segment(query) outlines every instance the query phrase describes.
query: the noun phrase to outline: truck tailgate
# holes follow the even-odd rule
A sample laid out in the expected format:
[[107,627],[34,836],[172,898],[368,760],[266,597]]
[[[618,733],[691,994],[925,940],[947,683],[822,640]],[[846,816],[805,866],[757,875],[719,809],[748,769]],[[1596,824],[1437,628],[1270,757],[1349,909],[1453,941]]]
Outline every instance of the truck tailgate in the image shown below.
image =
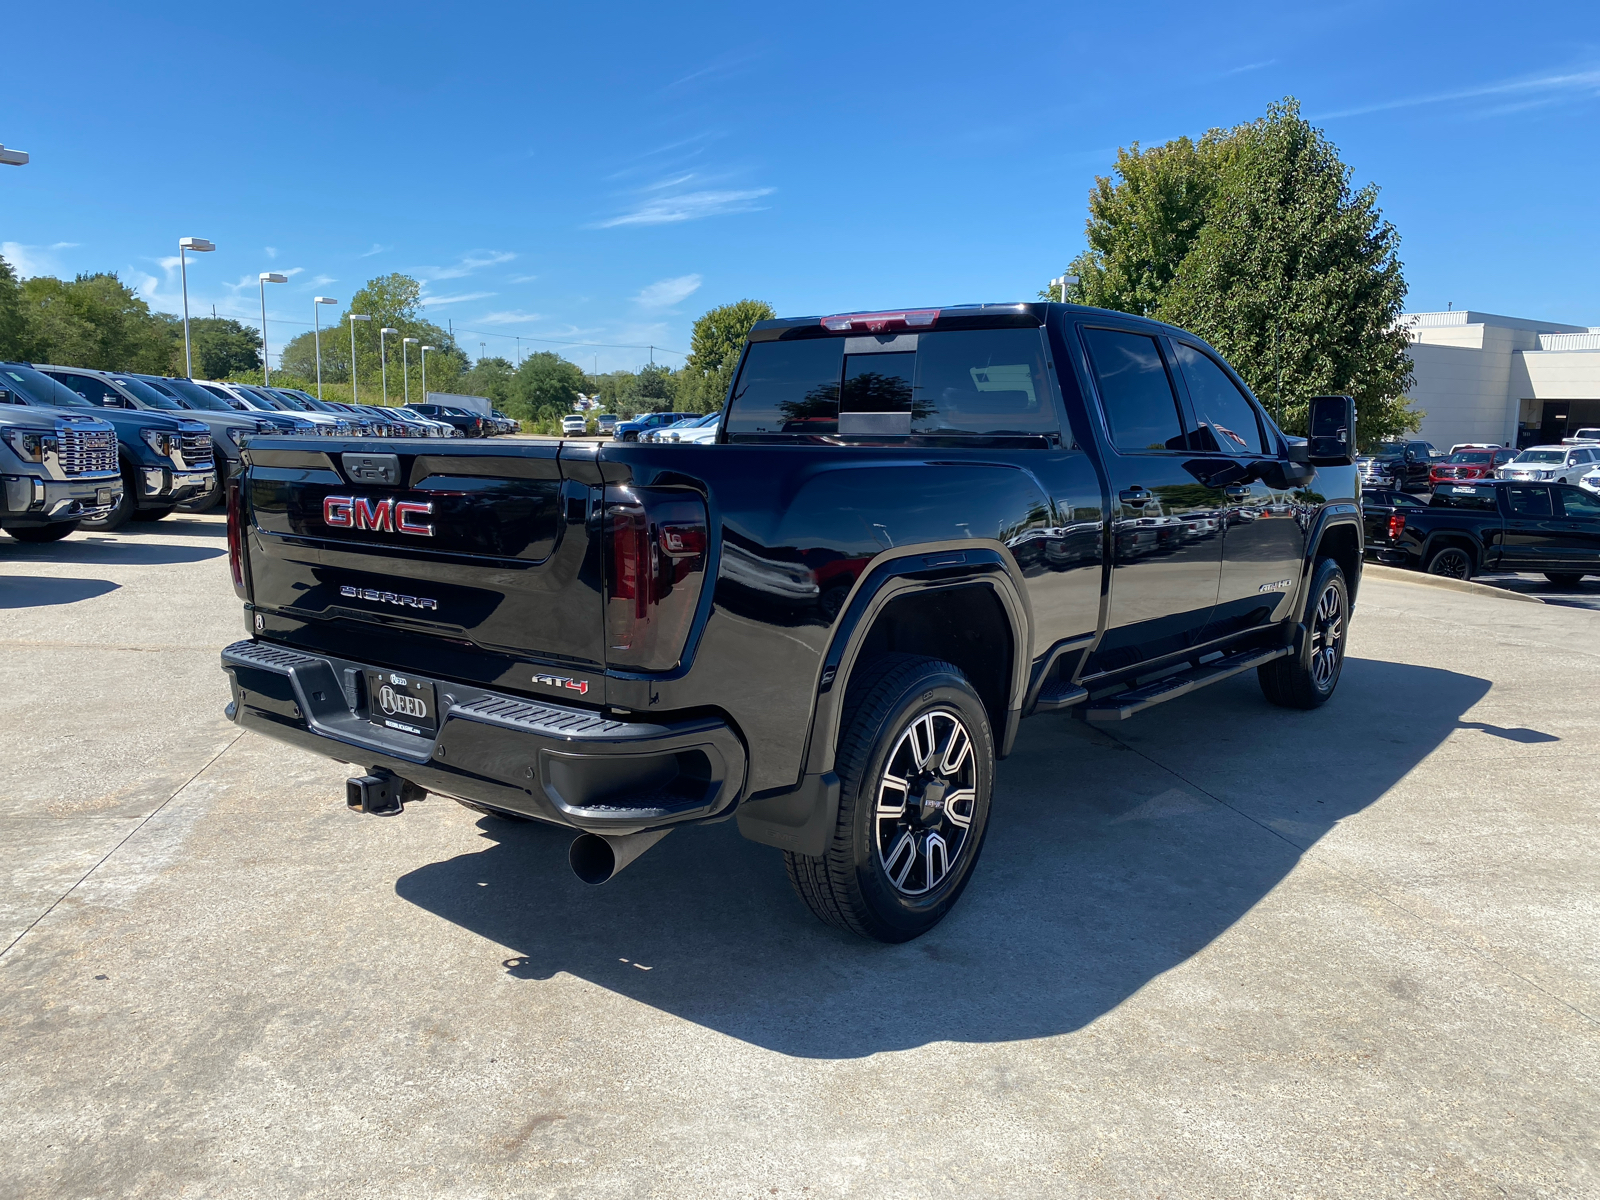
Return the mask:
[[573,689],[601,702],[605,656],[597,482],[592,451],[564,465],[559,442],[394,448],[394,443],[342,443],[339,449],[302,446],[276,439],[251,444],[247,487],[249,587],[260,630],[280,639],[381,664],[392,664],[496,686],[530,687],[529,663],[565,669]]

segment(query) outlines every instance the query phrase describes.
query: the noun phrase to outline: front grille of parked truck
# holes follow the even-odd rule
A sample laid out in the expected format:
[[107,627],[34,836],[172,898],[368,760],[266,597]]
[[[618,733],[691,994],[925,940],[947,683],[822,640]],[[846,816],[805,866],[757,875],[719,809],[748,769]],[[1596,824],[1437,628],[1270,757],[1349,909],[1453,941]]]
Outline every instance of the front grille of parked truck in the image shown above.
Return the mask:
[[58,426],[59,458],[62,474],[72,477],[95,473],[115,472],[118,468],[117,438],[114,430],[82,430],[69,425]]
[[209,429],[203,427],[199,433],[187,428],[183,429],[180,437],[181,447],[180,452],[182,465],[189,469],[202,469],[213,465],[213,445]]

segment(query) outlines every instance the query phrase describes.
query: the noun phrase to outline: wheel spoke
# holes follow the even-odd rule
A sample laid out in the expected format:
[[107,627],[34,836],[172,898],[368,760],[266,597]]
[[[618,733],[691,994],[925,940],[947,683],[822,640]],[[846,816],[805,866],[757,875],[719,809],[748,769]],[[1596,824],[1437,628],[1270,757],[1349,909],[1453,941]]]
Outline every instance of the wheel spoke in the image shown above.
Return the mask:
[[971,740],[964,727],[958,724],[953,727],[941,760],[940,772],[945,775],[952,775],[961,769],[971,751]]
[[936,833],[930,833],[926,841],[925,850],[926,863],[925,888],[930,889],[938,884],[948,872],[950,867],[949,850],[943,838]]
[[976,800],[976,788],[965,788],[947,794],[945,808],[946,819],[964,831],[970,826]]
[[[884,857],[884,868],[896,888],[903,888],[904,880],[916,863],[919,856],[914,837],[910,830],[904,830],[890,853]],[[896,873],[895,865],[903,856],[905,861]]]

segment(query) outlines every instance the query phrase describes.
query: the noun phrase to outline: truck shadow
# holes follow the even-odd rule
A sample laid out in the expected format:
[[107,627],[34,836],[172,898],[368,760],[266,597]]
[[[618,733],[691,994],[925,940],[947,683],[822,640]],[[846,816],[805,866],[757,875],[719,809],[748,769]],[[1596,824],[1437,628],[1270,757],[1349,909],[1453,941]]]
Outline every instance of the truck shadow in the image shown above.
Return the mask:
[[542,980],[562,971],[719,1032],[784,1054],[819,1058],[856,1057],[943,1041],[1006,1041],[1059,1034],[1083,1027],[1220,936],[1278,884],[1332,825],[1374,803],[1441,743],[1492,685],[1482,679],[1431,668],[1349,658],[1338,697],[1314,714],[1266,706],[1252,677],[1228,681],[1107,734],[1060,714],[1025,721],[1013,756],[1001,764],[987,844],[970,886],[952,916],[926,937],[898,947],[866,943],[815,922],[786,884],[780,852],[742,840],[731,823],[680,830],[606,886],[592,889],[574,879],[566,865],[569,830],[483,818],[484,850],[420,868],[397,880],[398,896],[484,937],[513,977]]
[[125,540],[70,539],[48,544],[15,543],[4,547],[6,557],[11,561],[132,565],[168,565],[197,562],[225,556],[227,551],[223,548]]
[[118,589],[120,585],[111,581],[96,579],[19,576],[0,576],[0,609],[16,609],[69,604],[96,597]]

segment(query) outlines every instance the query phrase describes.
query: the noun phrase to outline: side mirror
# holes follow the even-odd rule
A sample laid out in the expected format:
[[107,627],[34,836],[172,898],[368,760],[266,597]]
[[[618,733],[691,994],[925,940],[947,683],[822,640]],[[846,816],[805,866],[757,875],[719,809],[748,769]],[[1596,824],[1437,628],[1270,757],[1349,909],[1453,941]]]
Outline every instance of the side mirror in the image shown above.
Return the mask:
[[[1308,459],[1312,464],[1321,466],[1350,465],[1354,462],[1354,436],[1356,425],[1356,409],[1353,397],[1345,395],[1312,397],[1309,405],[1308,436]],[[1408,459],[1414,460],[1414,456],[1408,453]]]

